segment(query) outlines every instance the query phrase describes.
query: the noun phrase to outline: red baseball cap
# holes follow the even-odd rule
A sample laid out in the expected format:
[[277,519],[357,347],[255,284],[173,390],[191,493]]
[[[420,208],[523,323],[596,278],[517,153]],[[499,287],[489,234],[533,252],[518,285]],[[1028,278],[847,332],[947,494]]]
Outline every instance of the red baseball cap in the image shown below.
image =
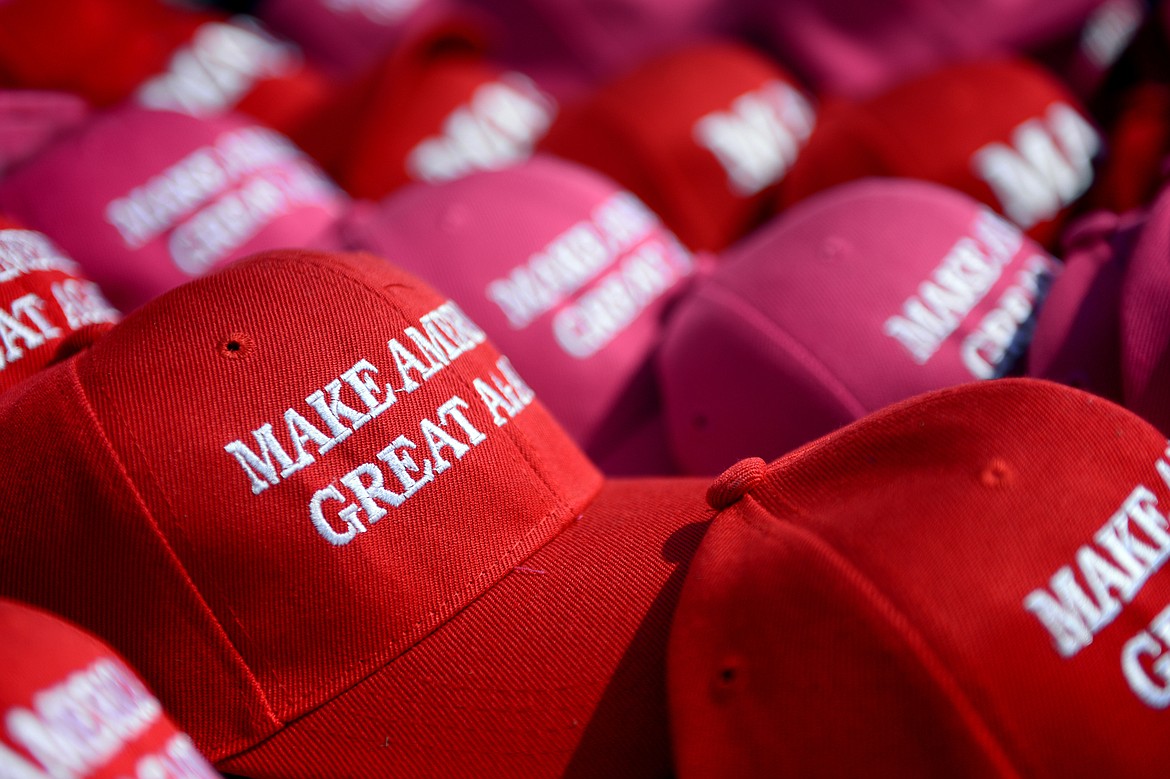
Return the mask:
[[119,315],[106,301],[95,284],[83,278],[77,265],[43,234],[25,229],[0,215],[0,391],[7,390],[43,368],[52,361],[60,344],[75,332],[88,326],[116,322]]
[[667,308],[696,268],[696,260],[636,197],[598,173],[568,162],[540,155],[509,170],[482,173],[439,185],[417,185],[400,190],[376,208],[354,211],[342,230],[347,246],[380,254],[450,294],[508,355],[570,435],[609,473],[613,457],[632,468],[634,474],[672,472],[650,359],[661,337]]
[[859,103],[835,103],[823,109],[818,129],[785,180],[780,198],[785,206],[832,185],[867,176],[899,176],[933,181],[966,193],[1000,211],[1042,243],[1052,242],[1070,205],[1087,191],[1093,180],[1093,162],[1101,148],[1101,139],[1068,89],[1040,67],[1022,60],[994,60],[953,65],[899,86],[875,98]]
[[106,106],[128,99],[148,107],[180,111],[204,118],[238,110],[284,132],[296,128],[307,119],[326,96],[330,86],[326,79],[305,63],[298,48],[269,34],[254,18],[185,10],[157,0],[8,0],[0,5],[0,83],[24,88],[62,90],[78,94],[96,106]]
[[56,611],[103,637],[137,667],[178,722],[221,771],[257,778],[396,775],[657,776],[670,772],[663,665],[670,618],[686,565],[710,517],[701,480],[604,480],[536,399],[531,389],[458,306],[379,257],[290,251],[261,254],[184,285],[135,311],[88,348],[53,366],[0,400],[0,427],[7,441],[0,521],[0,592]]
[[334,247],[333,225],[348,201],[304,155],[279,133],[236,117],[201,120],[182,114],[124,106],[97,117],[80,132],[68,135],[0,180],[0,207],[30,227],[43,231],[68,252],[121,309],[127,310],[211,268],[262,249],[289,246]]
[[1033,380],[1001,380],[943,390],[884,410],[773,463],[742,461],[711,488],[712,504],[721,507],[693,560],[674,621],[668,656],[668,688],[678,776],[928,776],[973,777],[1161,776],[1170,757],[1165,710],[1170,703],[1170,573],[1160,569],[1169,555],[1170,457],[1165,436],[1123,408],[1075,389]]
[[1059,266],[1053,258],[999,216],[964,195],[925,181],[876,179],[840,186],[797,206],[726,254],[712,273],[696,282],[673,310],[657,360],[672,449],[679,466],[692,473],[716,473],[744,456],[775,457],[898,400],[955,384],[1002,376],[1011,371],[1030,339],[1034,314]]
[[542,149],[601,170],[642,198],[690,248],[719,251],[755,226],[773,206],[777,186],[797,158],[816,121],[813,106],[789,75],[763,56],[740,44],[713,42],[684,48],[659,58],[598,90],[586,102],[565,111],[542,145]]
[[175,729],[156,698],[123,660],[96,638],[50,614],[7,599],[0,599],[0,718],[0,776],[16,779],[37,779],[43,777],[74,777],[78,779],[160,779],[211,779],[219,777],[186,735]]
[[398,49],[367,82],[351,128],[343,131],[344,147],[334,168],[338,182],[354,196],[377,199],[412,181],[438,182],[452,180],[476,171],[500,169],[526,160],[549,128],[557,111],[556,101],[522,73],[506,70],[485,60],[480,43],[457,27],[439,29]]

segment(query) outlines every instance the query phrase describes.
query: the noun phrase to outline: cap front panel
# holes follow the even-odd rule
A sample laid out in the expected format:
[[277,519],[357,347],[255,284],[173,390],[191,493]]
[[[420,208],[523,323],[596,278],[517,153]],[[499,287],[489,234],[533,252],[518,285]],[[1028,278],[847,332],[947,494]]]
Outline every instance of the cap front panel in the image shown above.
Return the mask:
[[1004,375],[1012,368],[1030,337],[1033,314],[1058,269],[1053,259],[1001,218],[956,193],[923,183],[874,180],[824,193],[743,247],[714,279],[804,347],[870,411],[928,389]]
[[[124,109],[100,119],[82,134],[57,145],[7,178],[0,187],[0,204],[25,223],[48,234],[74,256],[90,276],[123,308],[133,307],[182,282],[253,251],[287,245],[312,245],[321,240],[342,207],[335,188],[288,140],[273,131],[232,119],[205,122],[170,112]],[[123,162],[133,148],[133,165]]]
[[0,217],[0,358],[0,389],[6,389],[48,364],[55,354],[56,346],[73,332],[89,325],[115,322],[119,315],[106,301],[95,284],[80,277],[80,269],[41,233],[18,228]]
[[1023,776],[1057,776],[1093,773],[1155,775],[1166,759],[1164,710],[1170,705],[1164,658],[1170,579],[1163,569],[1170,552],[1166,507],[1170,504],[1170,455],[1164,435],[1107,401],[1049,383],[1004,381],[944,391],[878,415],[779,463],[769,484],[757,493],[763,506],[820,540],[822,553],[836,556],[871,604],[879,602],[954,705]]
[[414,187],[387,201],[381,209],[356,226],[349,238],[381,253],[450,293],[512,358],[545,403],[578,441],[588,442],[650,355],[657,340],[664,306],[693,270],[694,258],[636,197],[581,167],[539,157],[513,170],[477,175],[438,187]]
[[80,359],[80,374],[103,424],[167,539],[263,689],[278,717],[286,720],[322,703],[400,654],[472,600],[577,514],[599,485],[598,475],[546,415],[528,386],[457,307],[375,257],[326,260],[319,255],[277,254],[257,259],[180,289],[134,316]]
[[219,776],[203,758],[186,735],[176,731],[152,693],[122,660],[92,637],[54,617],[13,601],[0,600],[0,632],[4,637],[0,657],[4,671],[0,676],[0,776],[22,779],[63,776],[102,779],[173,777],[177,779],[212,779]]

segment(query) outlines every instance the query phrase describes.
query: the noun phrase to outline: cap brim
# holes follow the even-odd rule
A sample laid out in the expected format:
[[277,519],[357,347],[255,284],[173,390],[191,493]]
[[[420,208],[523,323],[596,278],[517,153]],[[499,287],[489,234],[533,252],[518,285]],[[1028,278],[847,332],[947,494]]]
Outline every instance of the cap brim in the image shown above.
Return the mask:
[[668,776],[671,770],[665,694],[665,653],[668,634],[685,571],[713,513],[704,500],[708,479],[611,480],[580,517],[478,599],[385,667],[246,752],[218,762],[220,770],[261,778],[511,774],[521,776]]

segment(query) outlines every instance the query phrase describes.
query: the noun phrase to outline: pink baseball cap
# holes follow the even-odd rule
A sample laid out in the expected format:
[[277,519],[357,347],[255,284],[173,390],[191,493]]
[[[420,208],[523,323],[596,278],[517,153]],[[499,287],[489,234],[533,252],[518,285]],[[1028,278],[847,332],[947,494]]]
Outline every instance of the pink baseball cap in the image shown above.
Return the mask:
[[357,209],[342,229],[347,245],[379,254],[447,292],[514,360],[517,368],[569,432],[603,468],[623,472],[660,473],[670,470],[650,359],[661,335],[664,311],[695,267],[695,259],[637,198],[601,175],[568,162],[539,156],[522,165],[503,171],[479,173],[445,184],[408,186],[375,208]]
[[79,133],[68,136],[11,172],[0,184],[0,207],[25,224],[47,234],[70,254],[121,309],[128,310],[170,288],[225,263],[262,249],[289,246],[334,247],[333,224],[348,201],[300,151],[278,133],[235,117],[201,120],[182,114],[125,106],[96,118]]
[[729,3],[716,0],[611,0],[601,3],[590,0],[470,0],[469,4],[483,11],[488,18],[485,28],[497,41],[496,52],[505,62],[533,74],[547,74],[550,79],[585,85],[626,73],[652,58],[716,35],[729,33],[736,29],[744,11],[742,3]]
[[1170,704],[1170,532],[1170,456],[1165,435],[1115,404],[1058,384],[1011,378],[944,389],[888,408],[769,465],[757,460],[741,461],[707,493],[720,508],[690,566],[672,628],[668,658],[668,687],[678,777],[858,776],[1052,779],[1071,776],[1159,777],[1170,760],[1167,709]]
[[1128,264],[1122,289],[1121,322],[1122,385],[1126,407],[1138,413],[1168,435],[1170,430],[1170,334],[1170,187],[1165,187],[1150,208],[1148,217],[1138,237]]
[[456,0],[261,0],[254,11],[274,31],[300,44],[308,58],[327,72],[343,77],[354,76],[371,66],[406,40],[436,24],[441,24],[458,13]]
[[1148,0],[1103,0],[1084,20],[1080,28],[1067,35],[1028,52],[1030,56],[1042,62],[1084,99],[1092,98],[1103,85],[1109,74],[1139,37],[1139,33],[1148,16]]
[[848,0],[793,0],[785,2],[755,2],[751,29],[767,40],[780,59],[819,92],[860,98],[874,95],[914,76],[921,75],[955,61],[1030,49],[1074,32],[1103,0],[1056,0],[1039,4],[1030,0],[897,0],[879,3],[859,3]]
[[1166,187],[1149,208],[1118,216],[1104,211],[1084,218],[1070,235],[1071,247],[1066,275],[1054,285],[1051,298],[1055,309],[1043,311],[1037,322],[1036,339],[1029,360],[1029,374],[1079,386],[1119,402],[1170,435],[1170,362],[1165,354],[1170,346],[1170,225],[1170,187]]
[[0,90],[0,177],[14,165],[34,154],[61,135],[77,127],[89,117],[89,107],[82,98],[63,92],[31,90]]
[[1037,318],[1033,339],[1027,357],[1027,375],[1078,387],[1119,403],[1123,403],[1121,336],[1122,288],[1134,246],[1147,219],[1146,211],[1135,211],[1122,215],[1102,211],[1082,217],[1067,228],[1063,241],[1064,270],[1054,284]]
[[41,233],[28,230],[0,214],[0,392],[7,390],[51,363],[70,337],[90,326],[116,322],[119,318],[118,312],[111,307],[95,284],[85,279],[76,263]]
[[115,652],[90,634],[56,616],[12,600],[0,599],[0,723],[0,776],[13,779],[37,779],[41,777],[69,777],[73,779],[216,779],[220,776],[201,755],[187,735],[178,731],[148,688]]
[[871,179],[835,188],[798,205],[728,253],[709,276],[698,281],[674,310],[657,358],[672,449],[679,466],[693,473],[716,473],[744,455],[772,458],[889,404],[918,393],[978,379],[999,377],[1011,370],[1030,337],[1033,314],[1058,268],[1056,261],[1012,225],[968,197],[933,184],[907,180]]
[[610,176],[645,200],[690,248],[719,252],[762,222],[774,207],[778,189],[796,162],[817,121],[815,109],[799,85],[782,68],[749,47],[730,41],[713,41],[674,50],[605,85],[580,104],[566,108],[541,146],[544,150],[586,164]]

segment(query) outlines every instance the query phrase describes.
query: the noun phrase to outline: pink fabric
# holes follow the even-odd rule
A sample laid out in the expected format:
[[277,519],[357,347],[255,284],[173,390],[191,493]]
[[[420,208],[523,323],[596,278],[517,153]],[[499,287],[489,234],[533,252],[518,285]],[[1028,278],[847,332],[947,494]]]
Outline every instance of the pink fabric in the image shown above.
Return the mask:
[[603,176],[568,162],[539,156],[512,169],[474,174],[462,179],[435,185],[415,184],[400,190],[376,207],[357,208],[342,230],[349,247],[378,253],[450,295],[512,361],[549,409],[594,459],[614,473],[663,473],[671,470],[661,435],[656,387],[648,363],[661,335],[661,321],[670,302],[695,269],[695,260],[642,204]]
[[783,2],[757,0],[755,24],[774,49],[778,58],[818,91],[861,98],[875,94],[912,76],[925,73],[947,62],[1030,48],[1074,31],[1102,0],[1056,0],[1039,3],[1028,0],[891,0],[864,4],[849,0],[787,0]]
[[1170,186],[1163,189],[1153,204],[1133,250],[1122,287],[1121,330],[1122,377],[1125,406],[1138,413],[1168,435],[1170,430]]
[[625,73],[652,57],[713,35],[730,32],[738,24],[742,4],[707,0],[554,0],[469,0],[469,5],[480,8],[492,22],[486,29],[497,42],[500,56],[511,65],[531,75],[561,98],[568,98],[582,86]]
[[1123,217],[1107,212],[1096,212],[1074,223],[1066,233],[1064,244],[1065,269],[1055,284],[1038,318],[1035,334],[1028,357],[1028,375],[1078,387],[1122,403],[1120,321],[1122,287],[1133,246],[1145,218],[1144,213],[1137,212]]
[[297,42],[312,61],[333,74],[341,76],[353,75],[372,65],[406,39],[453,14],[455,5],[454,0],[262,0],[255,13],[273,30]]
[[696,473],[716,473],[738,460],[752,455],[770,459],[886,405],[922,392],[1010,372],[1030,334],[1031,316],[1058,265],[1041,247],[970,198],[934,184],[906,180],[868,179],[829,190],[799,204],[729,252],[720,267],[698,284],[672,315],[658,364],[673,452],[681,467]]
[[232,117],[209,120],[127,106],[100,116],[81,132],[63,139],[0,181],[0,209],[59,243],[122,311],[130,310],[166,290],[218,266],[263,249],[283,247],[335,248],[333,225],[347,201],[303,154],[276,132]]
[[89,116],[89,107],[82,98],[67,93],[30,90],[0,90],[0,175],[25,159],[34,155],[60,135],[77,127]]

